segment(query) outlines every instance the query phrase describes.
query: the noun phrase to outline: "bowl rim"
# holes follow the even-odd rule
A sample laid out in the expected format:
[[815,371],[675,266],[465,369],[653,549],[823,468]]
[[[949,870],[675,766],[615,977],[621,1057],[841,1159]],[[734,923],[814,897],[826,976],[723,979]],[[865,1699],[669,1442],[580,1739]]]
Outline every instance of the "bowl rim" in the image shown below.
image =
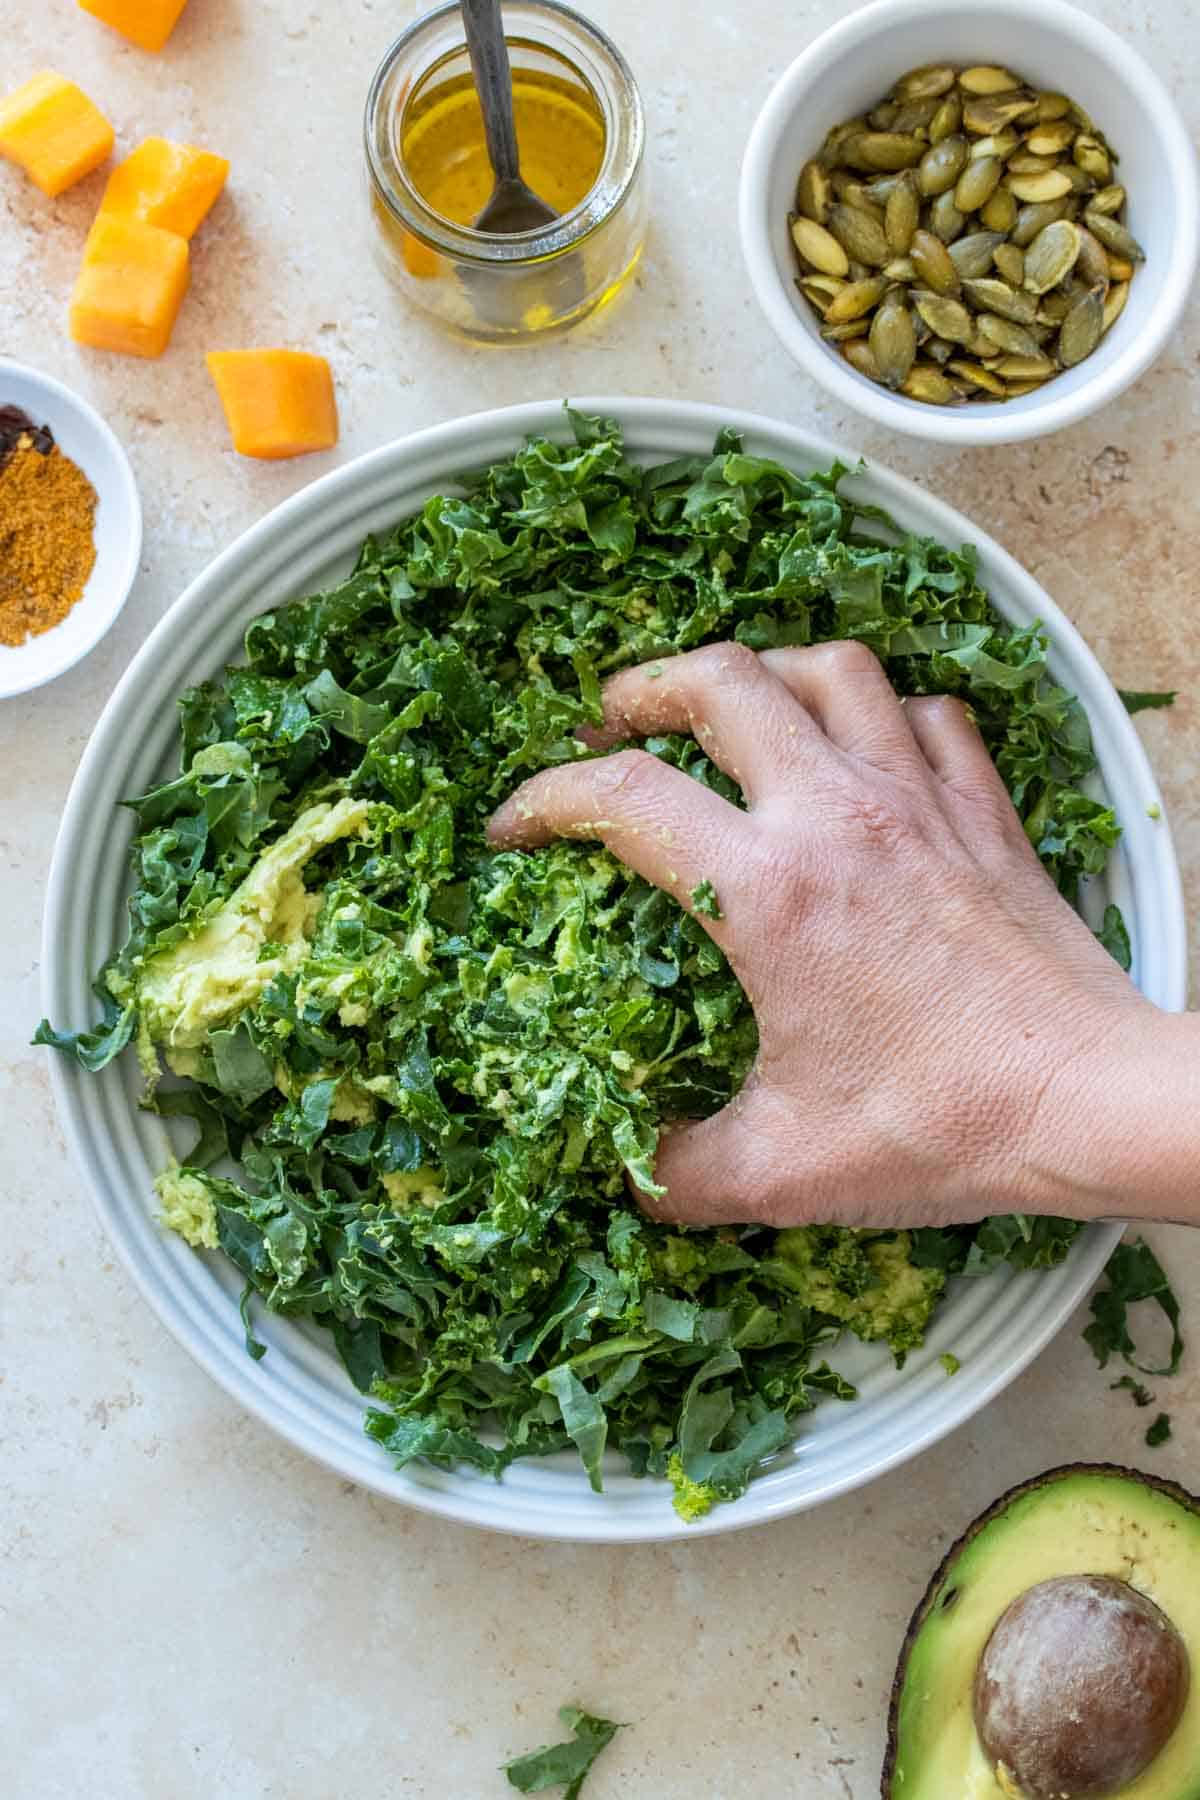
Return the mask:
[[[112,578],[113,600],[98,612],[91,631],[63,657],[50,659],[46,666],[22,679],[7,680],[0,674],[0,701],[32,692],[69,671],[87,656],[110,630],[123,609],[137,577],[143,540],[143,516],[139,492],[129,458],[111,426],[96,408],[63,381],[16,359],[0,357],[0,391],[8,378],[17,378],[51,397],[65,410],[76,414],[94,431],[119,489],[118,504],[123,522],[123,566],[119,566],[120,549],[112,552],[116,568]],[[12,648],[18,658],[29,651],[31,662],[43,641],[40,635]],[[97,467],[94,458],[90,467],[79,465],[90,480]]]
[[[583,1542],[629,1542],[695,1538],[763,1523],[846,1493],[914,1456],[969,1418],[1014,1379],[1067,1321],[1121,1235],[1120,1224],[1091,1225],[1061,1268],[1037,1275],[1002,1351],[965,1362],[953,1385],[917,1390],[930,1370],[913,1357],[908,1372],[921,1422],[915,1431],[904,1425],[899,1445],[872,1441],[847,1455],[848,1466],[805,1492],[806,1459],[799,1455],[778,1480],[766,1477],[739,1500],[690,1525],[676,1519],[668,1502],[605,1509],[571,1489],[548,1498],[519,1485],[499,1502],[490,1480],[393,1469],[356,1423],[353,1439],[336,1435],[346,1398],[331,1403],[311,1372],[313,1355],[289,1342],[263,1364],[244,1355],[235,1301],[217,1306],[194,1272],[204,1260],[156,1226],[144,1196],[123,1186],[103,1108],[107,1081],[120,1079],[114,1064],[97,1079],[55,1055],[50,1074],[63,1131],[107,1236],[146,1300],[178,1343],[241,1405],[306,1454],[360,1485],[438,1516],[523,1536]],[[542,401],[481,412],[422,430],[351,461],[286,499],[219,554],[170,607],[128,667],[89,738],[65,804],[50,868],[44,919],[42,998],[47,1015],[61,1022],[76,1017],[93,970],[76,966],[75,936],[86,929],[75,900],[96,841],[113,837],[96,790],[126,782],[129,761],[148,732],[135,731],[137,697],[157,705],[172,658],[192,657],[194,633],[204,643],[270,603],[237,595],[236,583],[269,583],[287,555],[304,552],[365,512],[395,494],[405,484],[432,492],[451,478],[430,472],[435,458],[463,472],[534,432],[563,433],[561,402]],[[998,571],[1016,612],[1044,617],[1053,641],[1075,663],[1075,684],[1095,726],[1119,740],[1122,776],[1148,804],[1159,797],[1144,748],[1093,652],[1029,573],[962,515],[902,475],[873,466],[886,502],[949,542],[970,536],[993,578]],[[735,409],[667,400],[588,396],[574,403],[583,410],[615,417],[628,434],[657,446],[635,454],[670,454],[671,437],[713,440],[722,426],[739,430],[769,453],[803,461],[856,459],[802,428]],[[1141,806],[1128,824],[1151,847],[1140,863],[1162,928],[1153,947],[1158,1004],[1178,1010],[1186,1002],[1186,934],[1179,872],[1166,817],[1150,829]],[[123,1092],[114,1102],[123,1127],[130,1106]]]
[[[738,199],[739,228],[746,271],[760,305],[781,343],[808,374],[843,404],[877,423],[914,437],[965,447],[1023,441],[1064,429],[1103,407],[1140,377],[1159,355],[1187,305],[1195,281],[1200,244],[1200,183],[1196,154],[1181,114],[1162,81],[1141,55],[1110,28],[1064,0],[980,0],[975,4],[931,6],[927,0],[876,0],[821,33],[793,59],[773,85],[752,126],[743,156]],[[805,96],[846,53],[871,41],[878,29],[960,11],[1015,20],[1032,19],[1061,33],[1109,67],[1167,143],[1168,161],[1177,195],[1177,223],[1159,292],[1145,326],[1110,367],[1066,397],[1053,394],[1053,382],[1022,411],[976,402],[953,409],[905,403],[844,365],[800,324],[791,295],[779,277],[772,245],[774,221],[767,211],[768,176],[778,143]]]

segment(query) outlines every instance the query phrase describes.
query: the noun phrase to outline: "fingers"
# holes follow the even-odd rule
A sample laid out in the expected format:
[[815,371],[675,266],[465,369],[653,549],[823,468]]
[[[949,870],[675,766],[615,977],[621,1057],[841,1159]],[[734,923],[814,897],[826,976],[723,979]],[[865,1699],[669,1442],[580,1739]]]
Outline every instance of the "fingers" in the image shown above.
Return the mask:
[[901,704],[879,659],[863,644],[853,641],[840,641],[817,646],[763,651],[761,661],[778,677],[839,748],[888,772],[898,774],[923,774],[922,761]]
[[667,1192],[657,1197],[638,1195],[646,1214],[659,1221],[698,1227],[760,1219],[764,1197],[778,1186],[778,1150],[772,1158],[773,1135],[766,1127],[766,1107],[761,1090],[749,1084],[723,1110],[707,1119],[677,1125],[663,1131],[655,1166],[655,1179]]
[[631,749],[590,761],[548,769],[528,780],[499,808],[488,827],[489,842],[500,848],[537,848],[558,838],[597,839],[642,877],[671,893],[685,905],[694,886],[711,879],[719,894],[730,882],[721,878],[747,866],[749,828],[745,815],[710,789],[643,750]]
[[793,790],[797,778],[809,772],[824,746],[819,727],[760,656],[739,643],[721,643],[625,671],[607,683],[604,693],[605,725],[602,731],[587,733],[587,742],[600,749],[629,737],[668,731],[691,734],[720,768],[741,786],[749,805],[768,795]]

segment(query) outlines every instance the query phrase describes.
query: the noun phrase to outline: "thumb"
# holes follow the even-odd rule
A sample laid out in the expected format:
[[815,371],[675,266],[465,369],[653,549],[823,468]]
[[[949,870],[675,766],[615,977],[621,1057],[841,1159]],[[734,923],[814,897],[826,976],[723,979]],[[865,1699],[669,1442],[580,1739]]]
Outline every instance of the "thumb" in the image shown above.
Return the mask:
[[736,1223],[775,1223],[784,1210],[794,1221],[803,1215],[803,1175],[787,1152],[786,1139],[781,1143],[778,1097],[752,1081],[719,1112],[705,1120],[678,1124],[664,1129],[655,1165],[655,1179],[667,1191],[658,1197],[639,1192],[637,1198],[647,1215],[660,1222],[700,1227]]

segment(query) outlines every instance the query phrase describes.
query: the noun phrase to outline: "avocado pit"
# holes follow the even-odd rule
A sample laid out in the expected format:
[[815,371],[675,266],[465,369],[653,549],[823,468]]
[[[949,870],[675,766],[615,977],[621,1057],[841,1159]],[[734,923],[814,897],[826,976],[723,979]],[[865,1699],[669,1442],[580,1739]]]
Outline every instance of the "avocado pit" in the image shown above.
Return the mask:
[[1044,1580],[1016,1597],[997,1621],[978,1664],[973,1697],[976,1732],[1002,1787],[1028,1800],[1106,1800],[1134,1782],[1162,1751],[1184,1712],[1190,1678],[1188,1653],[1180,1634],[1158,1606],[1123,1580],[1101,1575],[1071,1575]]

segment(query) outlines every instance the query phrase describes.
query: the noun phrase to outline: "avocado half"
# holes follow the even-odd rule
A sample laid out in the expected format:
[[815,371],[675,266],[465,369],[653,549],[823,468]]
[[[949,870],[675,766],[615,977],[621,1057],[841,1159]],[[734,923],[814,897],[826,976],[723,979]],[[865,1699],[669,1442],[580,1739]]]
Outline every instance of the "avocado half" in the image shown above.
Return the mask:
[[1200,1800],[1200,1499],[1175,1483],[1112,1464],[1071,1464],[1047,1472],[1011,1489],[975,1520],[948,1552],[933,1576],[907,1628],[893,1685],[881,1793],[884,1800],[1013,1800],[1013,1787],[999,1783],[977,1737],[973,1708],[974,1679],[980,1658],[999,1618],[1022,1592],[1053,1577],[1084,1574],[1113,1576],[1154,1601],[1180,1633],[1192,1662],[1193,1682],[1182,1716],[1164,1748],[1136,1780],[1120,1790],[1120,1800]]

